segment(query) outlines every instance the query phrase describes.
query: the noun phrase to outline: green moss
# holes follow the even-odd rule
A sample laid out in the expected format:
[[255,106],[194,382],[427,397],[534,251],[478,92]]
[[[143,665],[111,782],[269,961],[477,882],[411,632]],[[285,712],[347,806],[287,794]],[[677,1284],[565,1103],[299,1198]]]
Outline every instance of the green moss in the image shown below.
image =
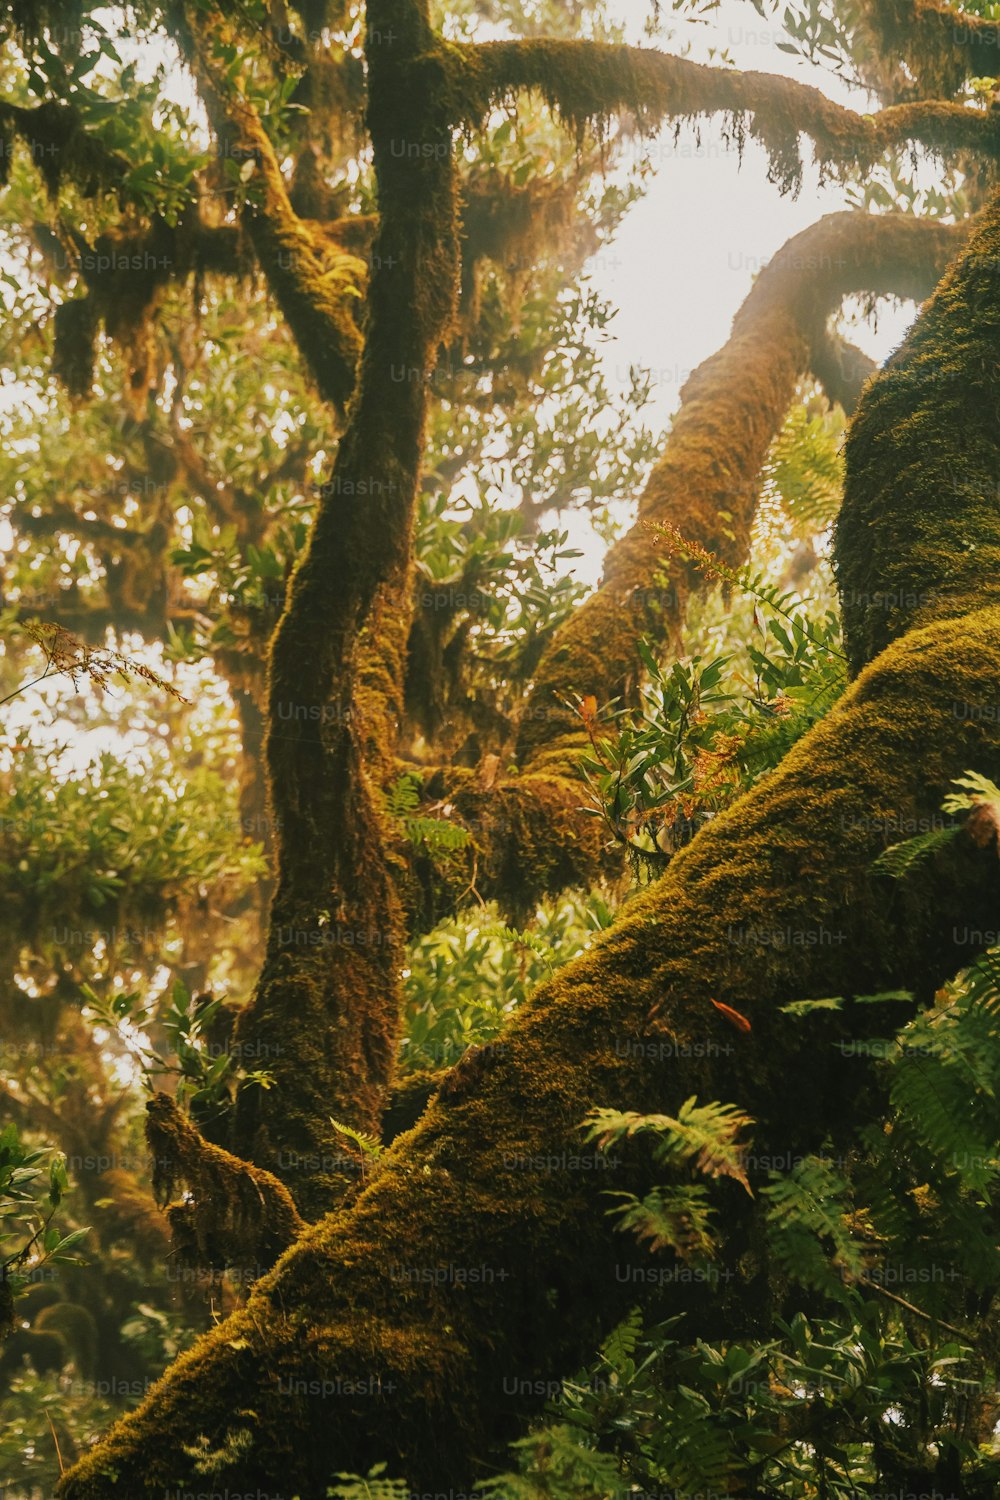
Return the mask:
[[275,1177],[203,1139],[169,1094],[156,1093],[147,1105],[147,1141],[153,1163],[153,1189],[158,1200],[166,1206],[181,1188],[186,1197],[168,1210],[177,1250],[188,1263],[215,1268],[235,1265],[244,1270],[269,1267],[305,1227],[286,1187]]
[[896,68],[899,60],[907,64],[909,90],[915,95],[950,98],[960,91],[967,80],[976,77],[992,77],[997,74],[1000,27],[996,21],[938,0],[862,0],[861,25],[874,39],[876,53],[892,60]]
[[867,389],[847,436],[845,497],[836,535],[835,561],[849,654],[855,670],[914,625],[945,617],[958,617],[1000,595],[1000,464],[998,460],[1000,380],[995,352],[1000,331],[1000,196],[995,196],[968,244],[900,348]]
[[760,471],[800,381],[825,343],[828,318],[846,295],[859,290],[925,296],[965,238],[966,229],[908,219],[847,213],[829,215],[789,241],[762,272],[736,317],[729,342],[690,375],[661,458],[645,484],[636,525],[608,555],[601,587],[561,627],[540,663],[519,738],[520,762],[553,771],[561,744],[573,751],[573,714],[563,703],[568,693],[592,694],[600,704],[631,700],[640,665],[634,644],[643,632],[666,645],[676,639],[690,592],[705,585],[703,575],[677,557],[671,558],[658,527],[670,527],[735,568],[744,565],[757,504]]
[[801,180],[800,133],[810,137],[821,162],[834,168],[871,165],[886,149],[918,142],[942,157],[955,157],[968,148],[995,156],[1000,142],[1000,124],[985,113],[945,102],[898,105],[868,117],[834,103],[813,87],[771,75],[702,65],[648,48],[541,39],[457,46],[448,49],[453,118],[468,129],[478,129],[493,108],[511,102],[519,92],[533,91],[581,138],[589,128],[603,136],[612,120],[625,112],[646,132],[668,120],[682,122],[720,113],[727,117],[727,129],[738,146],[748,134],[761,142],[770,157],[770,177],[785,190],[797,190]]
[[[956,845],[952,865],[930,867],[889,902],[871,867],[890,821],[932,817],[950,780],[969,765],[1000,773],[1000,725],[983,720],[956,724],[951,704],[1000,679],[1000,607],[918,631],[892,646],[771,777],[702,832],[615,928],[541,989],[518,1013],[476,1087],[438,1095],[416,1129],[400,1138],[357,1203],[306,1232],[255,1290],[245,1311],[207,1336],[64,1482],[64,1500],[102,1500],[112,1469],[121,1500],[150,1497],[191,1476],[182,1451],[200,1431],[217,1446],[240,1409],[255,1412],[249,1449],[215,1481],[317,1496],[336,1470],[363,1472],[380,1458],[421,1488],[466,1488],[540,1399],[537,1391],[572,1368],[636,1295],[619,1273],[634,1251],[606,1222],[604,1190],[644,1185],[639,1167],[572,1169],[582,1150],[575,1127],[590,1106],[672,1109],[690,1094],[736,1101],[756,1118],[755,1151],[805,1153],[841,1118],[860,1065],[835,1047],[810,1048],[807,1034],[777,1009],[790,999],[911,986],[922,997],[973,955],[958,935],[968,927],[992,925],[1000,888],[995,859]],[[751,1033],[736,1033],[709,1002],[731,1003],[751,1019]],[[680,1286],[678,1308],[697,1313],[697,1289]],[[881,1026],[864,1008],[843,1024]],[[736,1209],[723,1184],[718,1203],[724,1216]]]

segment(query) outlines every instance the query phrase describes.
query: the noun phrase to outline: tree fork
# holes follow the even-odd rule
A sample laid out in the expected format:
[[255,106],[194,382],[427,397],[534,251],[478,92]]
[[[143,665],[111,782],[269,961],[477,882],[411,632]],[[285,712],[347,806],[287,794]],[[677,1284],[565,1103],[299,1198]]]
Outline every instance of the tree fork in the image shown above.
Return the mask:
[[[849,1069],[868,1064],[809,1044],[809,1033],[779,1010],[787,1000],[907,987],[921,1000],[975,956],[965,932],[992,926],[1000,886],[995,856],[963,839],[906,885],[888,888],[871,867],[888,827],[935,815],[948,784],[970,767],[1000,775],[1000,723],[994,715],[955,712],[955,704],[976,705],[1000,678],[1000,603],[958,611],[946,610],[895,639],[773,773],[703,830],[607,935],[534,993],[479,1070],[458,1067],[416,1128],[399,1139],[373,1182],[355,1203],[309,1229],[254,1291],[245,1309],[207,1335],[62,1483],[63,1500],[103,1500],[112,1473],[118,1500],[146,1500],[206,1472],[188,1452],[203,1438],[215,1486],[266,1486],[274,1496],[319,1500],[336,1471],[364,1472],[380,1459],[420,1488],[467,1487],[543,1399],[549,1381],[570,1373],[636,1294],[623,1292],[614,1271],[631,1250],[607,1225],[605,1187],[641,1186],[642,1173],[581,1171],[579,1122],[592,1105],[674,1110],[687,1095],[735,1102],[754,1116],[756,1151],[809,1151],[839,1117]],[[868,388],[860,411],[882,411],[880,388],[905,392],[925,356],[973,357],[964,374],[980,396],[993,394],[994,364],[975,366],[976,345],[961,334],[970,317],[998,315],[998,282],[981,274],[1000,233],[1000,197],[983,227],[886,372]],[[961,480],[967,473],[964,430],[945,423],[937,437]],[[997,401],[984,399],[980,437],[1000,441]],[[728,1027],[712,1001],[731,1003],[751,1020],[747,1033]],[[927,449],[919,430],[905,456],[914,485]],[[871,1036],[882,1025],[859,1006],[850,1034]],[[878,461],[868,477],[874,503],[886,476]],[[969,533],[981,535],[982,512],[970,502]],[[732,1221],[733,1199],[724,1183],[715,1190]]]
[[566,774],[568,754],[584,747],[584,737],[564,699],[569,692],[594,694],[600,704],[629,700],[641,667],[635,643],[644,632],[663,644],[678,634],[688,596],[705,585],[700,571],[669,556],[650,523],[667,524],[737,569],[745,563],[757,505],[760,470],[800,383],[816,359],[827,361],[829,315],[854,291],[926,297],[969,233],[969,224],[946,225],[899,215],[878,216],[851,212],[830,214],[788,241],[763,270],[735,318],[729,341],[688,378],[663,453],[640,496],[638,521],[607,556],[601,585],[558,630],[539,664],[519,740],[519,761],[534,771]]

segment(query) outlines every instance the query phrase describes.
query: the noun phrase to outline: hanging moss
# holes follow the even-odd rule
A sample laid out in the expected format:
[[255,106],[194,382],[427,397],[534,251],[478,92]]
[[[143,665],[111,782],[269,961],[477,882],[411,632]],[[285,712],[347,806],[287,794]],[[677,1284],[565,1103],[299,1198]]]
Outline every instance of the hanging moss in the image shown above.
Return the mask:
[[[278,1179],[205,1140],[168,1094],[158,1092],[147,1104],[146,1136],[153,1163],[153,1190],[160,1204],[167,1205],[177,1251],[186,1264],[217,1268],[236,1265],[245,1272],[250,1268],[267,1269],[305,1227],[286,1188]],[[180,1188],[184,1190],[184,1201],[171,1203]]]
[[[253,999],[239,1019],[239,1043],[272,1072],[271,1090],[243,1089],[238,1100],[234,1146],[287,1182],[304,1214],[320,1214],[355,1178],[357,1161],[330,1119],[376,1133],[394,1070],[400,1009],[403,932],[395,851],[375,782],[392,763],[407,630],[397,600],[409,596],[413,515],[431,370],[455,317],[459,259],[451,127],[440,106],[440,71],[420,60],[429,36],[426,11],[399,4],[385,16],[379,32],[394,31],[393,47],[373,45],[369,66],[369,126],[373,143],[380,212],[367,305],[367,336],[348,420],[305,552],[296,569],[272,644],[269,672],[268,772],[277,846],[277,872],[266,961]],[[250,235],[289,320],[299,316],[317,359],[339,357],[333,307],[316,278],[307,252],[315,231],[293,215],[260,123],[213,80],[205,17],[188,5],[183,44],[196,63],[220,137],[252,151],[261,191],[248,206]],[[347,380],[337,389],[331,375],[324,388],[331,399],[345,396]],[[398,153],[398,141],[419,140],[420,154]],[[268,255],[287,262],[268,271]]]
[[849,655],[855,671],[901,634],[928,620],[961,616],[1000,593],[1000,467],[996,430],[1000,380],[995,351],[1000,333],[1000,301],[996,292],[1000,262],[1000,193],[992,199],[962,256],[956,261],[899,350],[868,388],[850,428],[846,450],[845,496],[836,534],[835,562]]
[[874,39],[875,50],[888,58],[904,60],[908,70],[912,93],[943,98],[953,97],[973,77],[996,77],[1000,71],[1000,25],[997,21],[937,0],[863,0],[861,11],[862,24]]
[[940,101],[892,106],[873,116],[859,114],[829,100],[815,88],[774,75],[708,66],[665,54],[653,48],[542,39],[449,47],[450,76],[455,123],[478,129],[493,109],[510,102],[519,91],[535,91],[581,140],[589,128],[603,135],[612,119],[625,112],[646,133],[668,120],[684,121],[722,112],[738,145],[746,134],[759,140],[769,154],[771,178],[785,189],[797,189],[801,178],[800,133],[811,137],[819,161],[834,167],[872,165],[886,149],[917,143],[946,158],[968,149],[995,156],[1000,144],[1000,125],[994,117],[976,109]]
[[188,4],[178,7],[173,31],[199,82],[223,159],[238,162],[249,168],[244,187],[243,219],[256,255],[271,290],[324,399],[343,413],[353,392],[362,340],[355,314],[367,271],[364,263],[346,252],[308,220],[300,219],[292,207],[274,147],[254,106],[227,80],[216,59],[216,46],[234,44],[234,35],[223,17]]
[[666,643],[678,629],[689,593],[705,581],[693,566],[668,556],[654,523],[668,525],[737,568],[745,562],[757,501],[759,472],[801,380],[826,342],[828,318],[845,296],[860,290],[918,297],[928,294],[968,230],[901,215],[831,214],[790,240],[762,271],[736,317],[729,342],[689,377],[663,453],[640,498],[638,522],[607,556],[602,583],[557,632],[540,663],[519,738],[520,762],[551,770],[583,744],[571,710],[564,705],[567,694],[592,694],[600,704],[631,699],[640,667],[635,640],[644,633]]
[[0,183],[6,184],[9,177],[14,140],[20,142],[41,174],[49,195],[55,199],[64,180],[71,182],[87,197],[109,190],[123,191],[122,184],[130,168],[129,162],[88,133],[75,106],[59,100],[49,100],[31,109],[0,101],[0,133],[5,151],[0,166]]
[[93,382],[96,359],[96,344],[100,323],[100,316],[95,299],[88,295],[66,301],[57,307],[54,314],[54,332],[52,372],[72,397],[81,398],[89,396]]

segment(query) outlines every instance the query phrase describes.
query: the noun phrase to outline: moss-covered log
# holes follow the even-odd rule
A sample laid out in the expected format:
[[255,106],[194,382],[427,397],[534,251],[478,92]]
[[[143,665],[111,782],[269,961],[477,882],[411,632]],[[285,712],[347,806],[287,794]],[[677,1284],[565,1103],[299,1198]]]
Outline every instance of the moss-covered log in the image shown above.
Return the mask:
[[927,295],[968,234],[968,225],[951,226],[904,216],[837,212],[792,238],[762,271],[736,317],[729,342],[689,377],[663,453],[640,496],[638,521],[606,558],[602,583],[557,632],[540,663],[519,739],[519,760],[535,769],[557,771],[585,737],[565,701],[568,693],[593,694],[600,704],[629,698],[641,667],[635,643],[643,632],[662,642],[677,631],[689,593],[704,583],[702,573],[679,558],[670,558],[651,523],[669,526],[737,568],[745,561],[757,503],[759,475],[769,448],[817,351],[822,364],[828,347],[827,321],[846,295],[862,291],[920,298]]

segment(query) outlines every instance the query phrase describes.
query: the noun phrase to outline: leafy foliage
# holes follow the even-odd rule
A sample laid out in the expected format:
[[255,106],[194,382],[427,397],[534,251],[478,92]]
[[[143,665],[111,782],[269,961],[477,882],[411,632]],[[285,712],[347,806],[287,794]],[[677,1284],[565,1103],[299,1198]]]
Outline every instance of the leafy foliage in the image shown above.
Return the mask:
[[65,1157],[60,1153],[26,1147],[15,1124],[9,1124],[0,1129],[0,1297],[0,1343],[13,1326],[14,1300],[18,1292],[43,1265],[66,1260],[71,1249],[85,1237],[87,1229],[78,1229],[62,1234],[53,1221],[69,1185]]
[[517,931],[499,920],[494,907],[465,911],[412,942],[405,979],[406,993],[400,1061],[402,1072],[451,1066],[470,1045],[484,1045],[496,1040],[505,1022],[537,982],[589,942],[595,934],[610,924],[613,913],[606,900],[596,893],[587,897],[572,896],[541,907],[531,928]]
[[590,792],[590,807],[628,851],[657,869],[708,820],[779,763],[793,743],[832,706],[846,682],[837,616],[830,611],[814,619],[798,596],[749,573],[739,576],[739,583],[754,600],[755,635],[739,654],[706,658],[696,656],[661,667],[647,641],[638,646],[647,677],[638,711],[611,712],[601,719],[583,703],[578,709],[589,732],[590,746],[580,764]]

